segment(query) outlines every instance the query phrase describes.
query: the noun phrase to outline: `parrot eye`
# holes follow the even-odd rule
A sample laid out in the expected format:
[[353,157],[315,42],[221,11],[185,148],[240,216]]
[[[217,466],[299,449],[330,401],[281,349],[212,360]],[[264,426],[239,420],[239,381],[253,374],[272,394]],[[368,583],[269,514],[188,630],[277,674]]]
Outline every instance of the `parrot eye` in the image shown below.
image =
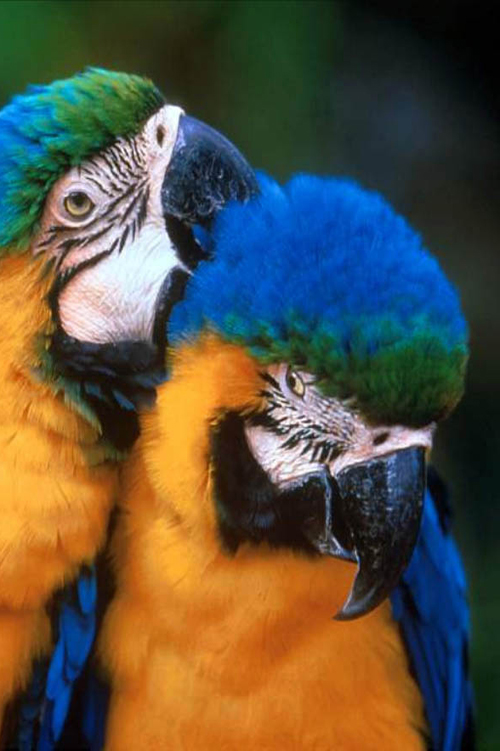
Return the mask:
[[82,191],[75,191],[68,194],[64,200],[64,208],[71,217],[79,219],[86,218],[92,211],[95,205],[88,195]]
[[300,397],[304,396],[306,386],[302,378],[294,371],[290,368],[288,368],[286,374],[286,383],[291,392]]

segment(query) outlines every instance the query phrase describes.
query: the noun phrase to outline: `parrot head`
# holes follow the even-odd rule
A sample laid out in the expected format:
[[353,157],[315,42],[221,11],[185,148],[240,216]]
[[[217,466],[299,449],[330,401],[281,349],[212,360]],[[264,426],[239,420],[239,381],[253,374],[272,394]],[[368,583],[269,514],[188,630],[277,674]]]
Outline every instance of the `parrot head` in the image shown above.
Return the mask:
[[[418,534],[426,481],[425,466],[436,424],[454,408],[462,394],[467,351],[467,332],[457,295],[432,256],[422,246],[419,236],[377,194],[366,192],[352,182],[301,175],[282,188],[269,178],[261,177],[261,194],[243,206],[233,203],[217,217],[211,238],[215,260],[201,263],[187,287],[185,298],[173,311],[169,324],[171,378],[163,393],[165,421],[174,419],[174,401],[181,402],[176,383],[189,384],[182,416],[190,445],[167,447],[175,456],[204,457],[207,480],[217,539],[224,550],[235,554],[241,546],[288,548],[308,557],[331,556],[358,564],[349,596],[336,618],[351,619],[367,613],[383,601],[397,583],[410,558]],[[206,514],[168,492],[177,513],[193,529]],[[199,419],[199,443],[193,443],[195,420]],[[182,443],[183,431],[176,423],[176,441]]]
[[[79,75],[44,86],[31,86],[25,94],[15,97],[0,113],[0,257],[24,252],[35,262],[39,262],[50,281],[46,303],[50,310],[51,330],[49,353],[52,370],[69,379],[91,381],[94,396],[112,381],[118,394],[118,380],[143,379],[164,361],[164,323],[173,304],[182,296],[184,283],[204,253],[190,231],[193,224],[208,226],[215,213],[229,199],[244,200],[257,190],[255,175],[237,149],[214,129],[184,114],[181,108],[167,103],[151,81],[137,76],[91,68]],[[133,408],[133,389],[121,388],[121,406]]]

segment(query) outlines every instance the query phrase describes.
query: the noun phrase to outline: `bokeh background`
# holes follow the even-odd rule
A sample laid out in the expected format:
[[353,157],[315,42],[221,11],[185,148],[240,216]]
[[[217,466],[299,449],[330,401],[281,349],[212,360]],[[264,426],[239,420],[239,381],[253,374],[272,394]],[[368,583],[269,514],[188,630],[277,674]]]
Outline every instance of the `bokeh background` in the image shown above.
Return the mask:
[[434,461],[450,485],[456,510],[455,528],[466,564],[470,584],[473,628],[472,665],[476,688],[480,749],[500,749],[500,547],[498,543],[500,512],[500,404],[498,400],[500,323],[498,300],[500,289],[500,161],[498,51],[493,4],[478,0],[356,0],[344,1],[239,0],[91,2],[47,0],[0,1],[0,106],[30,82],[50,82],[92,64],[151,76],[171,100],[226,133],[242,149],[252,163],[283,178],[297,170],[353,176],[369,188],[383,192],[420,232],[460,291],[470,325],[472,354],[466,395],[460,407],[439,432]]

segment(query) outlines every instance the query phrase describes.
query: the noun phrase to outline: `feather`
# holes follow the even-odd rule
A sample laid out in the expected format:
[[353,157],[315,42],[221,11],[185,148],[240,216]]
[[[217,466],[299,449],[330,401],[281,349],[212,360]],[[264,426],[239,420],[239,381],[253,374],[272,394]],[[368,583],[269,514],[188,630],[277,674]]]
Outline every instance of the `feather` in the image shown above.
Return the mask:
[[215,220],[211,246],[199,235],[206,248],[212,248],[215,261],[202,261],[187,287],[184,299],[174,307],[168,325],[167,339],[174,347],[210,328],[228,340],[249,348],[263,363],[285,361],[315,373],[324,392],[344,398],[354,395],[363,412],[382,424],[423,425],[443,417],[455,406],[463,391],[463,378],[467,352],[467,328],[457,294],[417,235],[380,195],[365,191],[352,181],[296,174],[284,187],[266,177],[260,177],[261,194],[246,204],[231,203]]
[[41,712],[43,698],[47,671],[47,665],[45,661],[38,661],[34,667],[29,687],[24,696],[19,711],[19,716],[17,736],[17,746],[20,751],[31,751],[34,745],[35,731],[36,725]]
[[100,751],[104,746],[105,731],[109,700],[109,690],[108,686],[101,682],[94,674],[90,674],[87,681],[82,706],[82,730],[91,751]]
[[93,568],[83,568],[77,581],[77,589],[80,606],[83,614],[88,615],[95,611],[97,599],[97,583]]
[[94,566],[82,568],[78,579],[65,587],[55,600],[55,606],[57,618],[57,632],[56,643],[49,664],[40,663],[35,670],[21,705],[18,736],[20,748],[27,751],[33,747],[38,721],[41,725],[36,746],[37,751],[53,751],[60,737],[67,717],[75,683],[83,671],[92,647],[95,631],[97,600],[96,574]]
[[399,585],[391,597],[393,617],[399,622],[409,655],[412,669],[422,692],[432,739],[432,748],[446,751],[473,748],[472,717],[472,690],[468,674],[467,653],[469,634],[469,614],[466,596],[466,584],[462,564],[449,530],[449,514],[439,516],[439,502],[434,501],[433,492],[439,496],[434,473],[430,472],[430,489],[426,497],[421,531],[412,559]]
[[67,170],[113,142],[118,137],[137,133],[143,123],[165,103],[163,97],[149,80],[136,76],[93,68],[71,78],[54,82],[46,86],[32,86],[22,95],[16,96],[0,113],[0,220],[0,248],[13,242],[25,250],[31,232],[39,220],[48,191],[57,179]]

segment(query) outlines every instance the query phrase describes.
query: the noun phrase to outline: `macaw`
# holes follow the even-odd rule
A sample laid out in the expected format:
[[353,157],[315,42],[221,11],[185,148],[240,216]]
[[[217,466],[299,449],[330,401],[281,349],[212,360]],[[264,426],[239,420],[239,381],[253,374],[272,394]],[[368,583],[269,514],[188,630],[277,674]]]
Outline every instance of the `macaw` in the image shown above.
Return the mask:
[[[151,402],[164,370],[165,324],[172,306],[182,295],[184,285],[204,252],[190,229],[194,222],[205,227],[227,198],[244,199],[257,187],[252,169],[227,139],[166,101],[149,79],[91,68],[79,76],[31,88],[0,110],[0,328],[2,332],[0,371],[0,729],[5,706],[28,682],[33,662],[48,654],[54,639],[57,643],[47,681],[35,673],[32,685],[48,686],[43,701],[53,743],[59,734],[71,694],[71,683],[80,671],[93,639],[97,595],[92,564],[106,537],[109,515],[117,495],[119,462],[138,435],[138,408]],[[32,740],[22,713],[17,744],[28,749]],[[23,707],[31,721],[36,716],[36,690]],[[75,587],[56,597],[56,592],[79,576]]]
[[437,423],[448,415],[462,395],[467,355],[467,329],[454,288],[408,224],[378,195],[345,180],[298,175],[283,187],[270,178],[261,177],[261,194],[242,206],[234,202],[219,214],[210,237],[212,260],[202,261],[168,320],[168,381],[160,386],[155,409],[141,416],[141,434],[124,469],[120,511],[112,545],[117,589],[105,616],[97,647],[111,690],[104,748],[110,751],[132,748],[201,751],[224,749],[240,751],[430,749],[449,751],[472,747],[471,692],[467,671],[468,616],[462,567],[451,537],[443,492],[431,472],[426,488],[426,463]]

